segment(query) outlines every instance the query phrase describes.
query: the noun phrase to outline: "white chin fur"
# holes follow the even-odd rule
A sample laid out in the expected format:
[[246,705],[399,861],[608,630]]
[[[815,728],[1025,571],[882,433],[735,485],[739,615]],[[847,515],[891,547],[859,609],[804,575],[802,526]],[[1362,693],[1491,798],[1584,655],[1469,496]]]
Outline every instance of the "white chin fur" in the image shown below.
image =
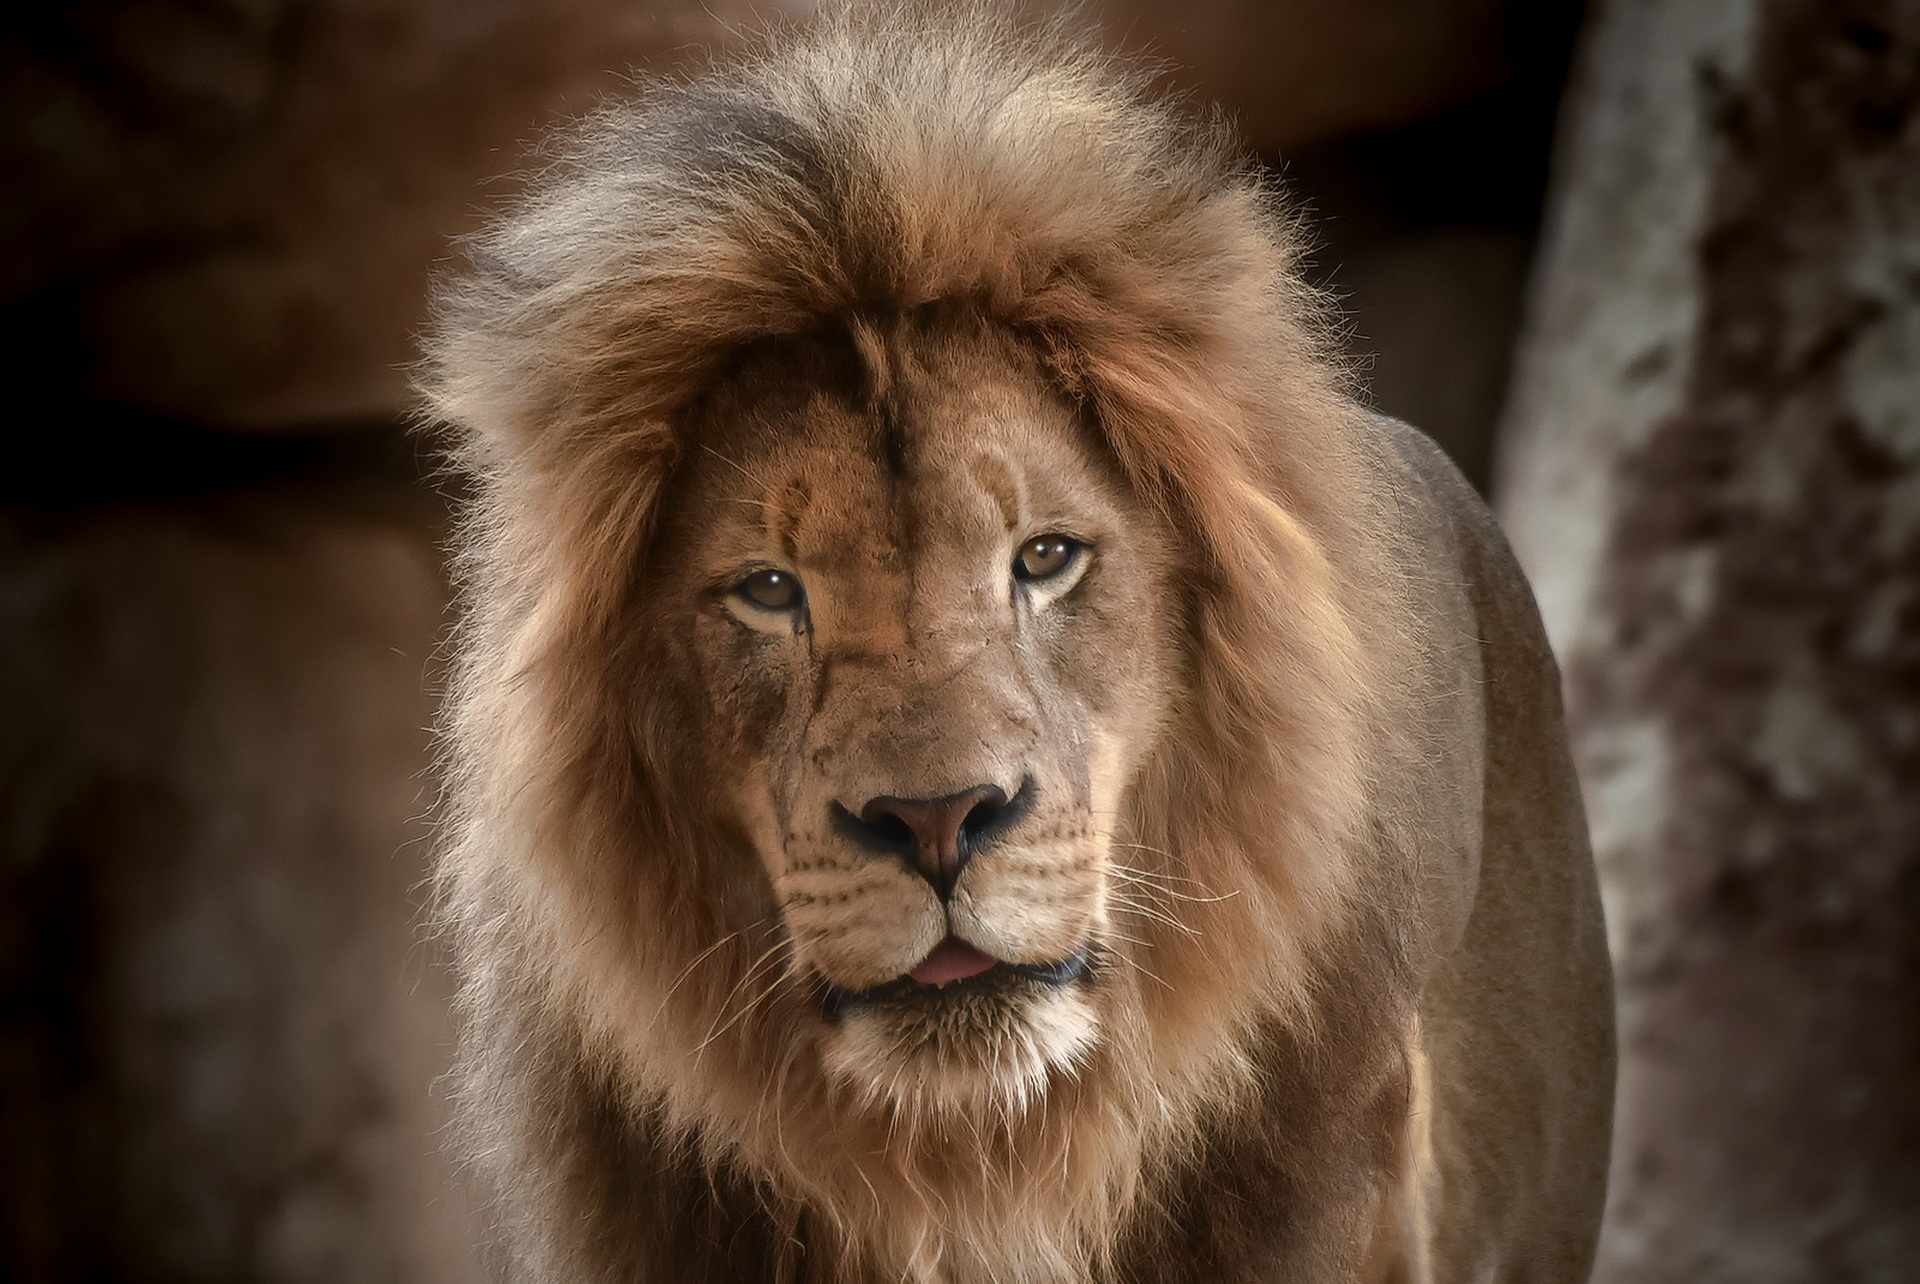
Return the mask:
[[950,1019],[937,1012],[905,1018],[894,1007],[857,1008],[845,1014],[825,1044],[826,1067],[836,1082],[853,1093],[865,1108],[888,1107],[908,1117],[945,1113],[996,1114],[1015,1121],[1042,1097],[1053,1074],[1072,1075],[1099,1037],[1099,1018],[1087,995],[1072,987],[1038,991],[987,1022],[956,1014]]

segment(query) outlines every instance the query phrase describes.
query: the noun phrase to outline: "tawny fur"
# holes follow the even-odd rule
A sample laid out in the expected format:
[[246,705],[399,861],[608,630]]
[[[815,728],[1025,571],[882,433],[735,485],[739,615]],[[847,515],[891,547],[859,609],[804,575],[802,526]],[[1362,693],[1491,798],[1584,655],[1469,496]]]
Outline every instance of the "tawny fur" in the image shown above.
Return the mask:
[[[1293,225],[1220,120],[1193,121],[1149,96],[1142,76],[1055,30],[1016,35],[999,7],[848,6],[747,60],[683,84],[653,83],[579,127],[441,293],[422,384],[476,485],[458,543],[465,603],[445,724],[448,812],[439,868],[444,916],[463,963],[465,1140],[495,1188],[510,1272],[528,1280],[1578,1279],[1589,1251],[1604,1157],[1610,1048],[1603,946],[1551,671],[1525,592],[1485,514],[1423,443],[1361,411],[1331,359],[1321,303],[1300,279]],[[1006,1064],[963,1092],[940,1078],[861,1085],[863,1062],[906,1052],[831,1041],[775,893],[782,866],[752,870],[734,857],[775,823],[688,764],[734,763],[685,686],[666,607],[690,570],[661,560],[693,519],[674,503],[715,454],[703,427],[838,362],[866,397],[915,409],[978,376],[1095,425],[1163,594],[1150,609],[1173,657],[1138,683],[1160,712],[1131,742],[1113,806],[1083,816],[1115,926],[1084,1030],[1009,1029]],[[1113,649],[1083,663],[1131,673]]]

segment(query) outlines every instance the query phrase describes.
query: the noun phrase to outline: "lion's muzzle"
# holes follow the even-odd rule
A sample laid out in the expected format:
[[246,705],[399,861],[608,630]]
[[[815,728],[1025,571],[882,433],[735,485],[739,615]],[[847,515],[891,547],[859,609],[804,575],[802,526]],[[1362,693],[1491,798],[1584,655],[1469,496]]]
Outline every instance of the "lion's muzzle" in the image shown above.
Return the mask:
[[834,829],[859,847],[882,856],[898,859],[926,879],[944,901],[951,897],[962,870],[977,852],[1010,832],[1032,809],[1036,787],[1029,776],[1010,799],[999,785],[984,784],[939,798],[911,799],[882,794],[865,802],[857,813],[836,801],[831,806]]

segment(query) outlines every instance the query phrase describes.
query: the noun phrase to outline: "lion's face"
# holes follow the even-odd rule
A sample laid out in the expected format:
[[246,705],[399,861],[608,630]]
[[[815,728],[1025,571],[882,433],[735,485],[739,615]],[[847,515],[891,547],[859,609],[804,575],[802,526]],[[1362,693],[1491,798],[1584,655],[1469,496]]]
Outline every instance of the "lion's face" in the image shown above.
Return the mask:
[[787,346],[750,357],[698,416],[650,568],[653,600],[685,643],[686,683],[705,726],[707,793],[765,872],[795,993],[810,996],[829,1073],[864,1096],[909,1106],[1019,1104],[1101,1038],[1102,988],[1126,945],[1112,935],[1109,906],[1122,801],[1165,712],[1177,654],[1167,608],[1171,537],[1134,496],[1102,442],[1011,342],[985,333]]

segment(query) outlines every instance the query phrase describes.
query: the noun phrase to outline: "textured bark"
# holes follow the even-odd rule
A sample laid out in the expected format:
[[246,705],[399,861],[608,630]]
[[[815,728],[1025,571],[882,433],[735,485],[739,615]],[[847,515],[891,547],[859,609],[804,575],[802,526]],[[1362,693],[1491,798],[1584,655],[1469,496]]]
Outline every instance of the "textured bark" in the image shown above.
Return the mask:
[[1623,1016],[1623,1065],[1612,1202],[1597,1279],[1613,1281],[1906,1281],[1920,1259],[1920,531],[1920,7],[1909,0],[1616,0],[1600,15],[1571,113],[1555,223],[1509,423],[1501,502],[1561,653],[1610,914]]

